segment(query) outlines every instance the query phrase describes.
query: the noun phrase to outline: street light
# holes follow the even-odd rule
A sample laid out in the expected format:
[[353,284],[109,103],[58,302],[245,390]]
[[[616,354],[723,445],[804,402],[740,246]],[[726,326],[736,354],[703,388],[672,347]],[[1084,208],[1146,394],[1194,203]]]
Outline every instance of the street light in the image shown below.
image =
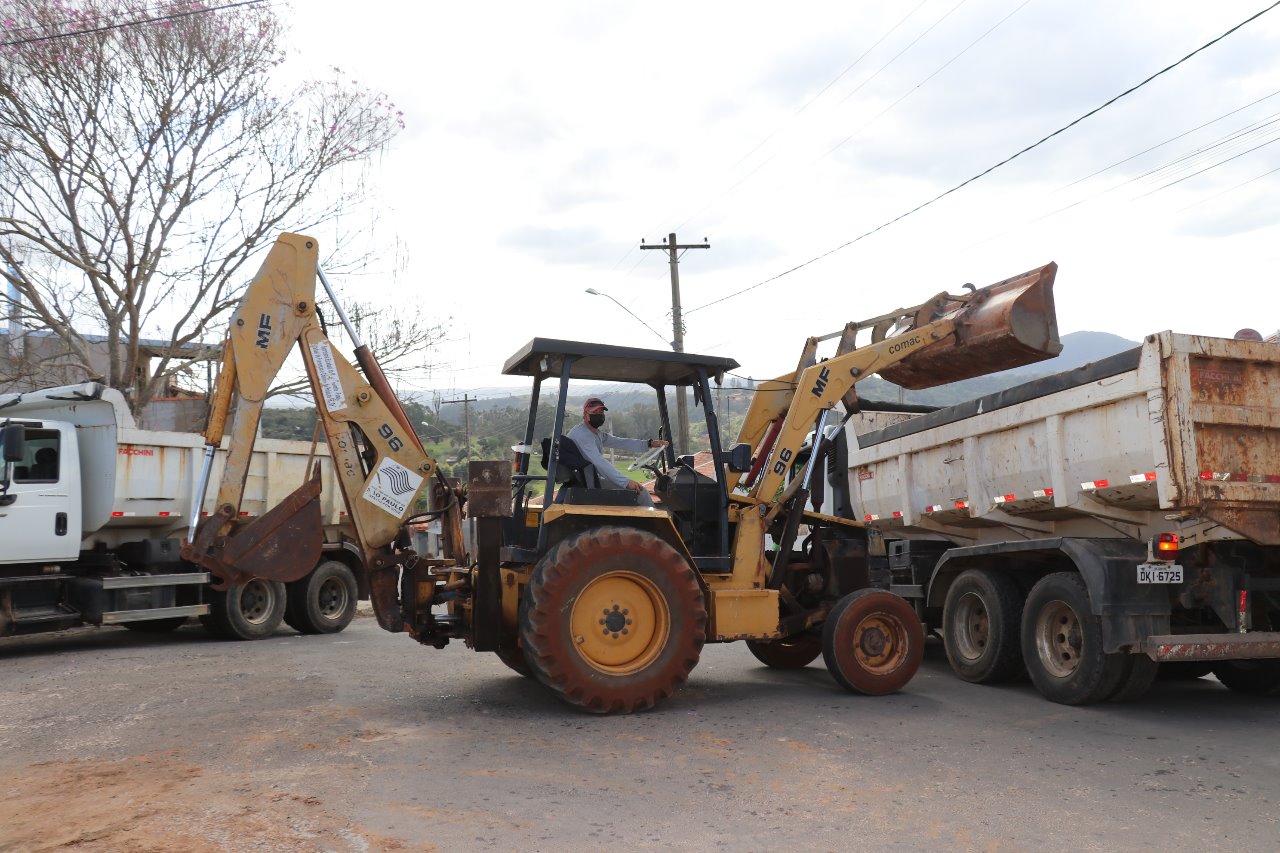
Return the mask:
[[599,291],[593,288],[587,288],[585,292],[592,295],[602,296],[611,300],[662,340],[665,345],[674,348],[673,344],[665,339],[664,336],[640,318],[624,305],[616,299],[610,295]]

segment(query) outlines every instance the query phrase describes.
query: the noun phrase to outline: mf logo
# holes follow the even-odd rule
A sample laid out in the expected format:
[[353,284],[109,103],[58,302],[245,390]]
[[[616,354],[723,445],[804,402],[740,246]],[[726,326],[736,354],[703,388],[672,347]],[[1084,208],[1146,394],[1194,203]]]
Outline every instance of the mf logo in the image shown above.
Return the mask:
[[255,345],[259,348],[266,350],[269,345],[272,326],[271,325],[271,317],[264,313],[260,315]]
[[820,399],[822,398],[829,381],[830,373],[828,368],[824,367],[820,372],[814,387],[811,389],[811,393],[816,397]]

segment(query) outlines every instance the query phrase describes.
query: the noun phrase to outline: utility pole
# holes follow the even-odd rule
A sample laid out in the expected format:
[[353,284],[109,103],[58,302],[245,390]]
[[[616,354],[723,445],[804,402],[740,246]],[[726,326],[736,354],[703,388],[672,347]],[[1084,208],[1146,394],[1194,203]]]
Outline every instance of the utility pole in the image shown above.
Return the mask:
[[462,403],[464,407],[464,430],[466,454],[466,460],[471,461],[471,452],[469,422],[469,406],[470,402],[475,402],[479,398],[472,398],[465,392],[464,397],[459,399],[441,401],[441,404],[449,404]]
[[[673,351],[684,353],[684,340],[678,268],[679,259],[678,251],[690,249],[709,249],[709,242],[693,244],[678,244],[676,234],[671,232],[665,244],[641,244],[641,249],[662,249],[669,252],[672,296]],[[680,441],[677,451],[682,454],[689,452],[690,444],[687,397],[686,390],[682,387],[677,389],[677,415],[679,423]]]

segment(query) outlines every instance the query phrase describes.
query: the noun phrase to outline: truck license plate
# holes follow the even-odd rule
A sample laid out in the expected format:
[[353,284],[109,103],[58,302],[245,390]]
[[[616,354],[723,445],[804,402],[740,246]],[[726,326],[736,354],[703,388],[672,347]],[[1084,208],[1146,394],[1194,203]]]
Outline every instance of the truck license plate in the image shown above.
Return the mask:
[[1137,582],[1141,584],[1174,584],[1183,582],[1183,567],[1175,564],[1159,563],[1138,564],[1137,571]]

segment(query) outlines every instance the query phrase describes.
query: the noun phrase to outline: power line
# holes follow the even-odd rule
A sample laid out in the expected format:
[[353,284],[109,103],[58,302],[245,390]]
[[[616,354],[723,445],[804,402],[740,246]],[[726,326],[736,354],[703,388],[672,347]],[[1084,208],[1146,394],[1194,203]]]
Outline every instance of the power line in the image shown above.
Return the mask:
[[686,311],[687,315],[749,292],[826,258],[926,208],[1026,154],[1134,92],[1240,29],[1280,5],[1280,0],[1277,1],[1181,58],[1107,101],[1022,149],[938,195],[834,248],[778,274],[737,291]]
[[99,33],[113,30],[178,19],[239,7],[256,5],[266,2],[266,0],[240,0],[242,1],[218,6],[201,8],[159,16],[144,18],[80,30],[43,36],[37,36],[24,39],[0,43],[0,47],[6,47],[58,40],[68,38]]

